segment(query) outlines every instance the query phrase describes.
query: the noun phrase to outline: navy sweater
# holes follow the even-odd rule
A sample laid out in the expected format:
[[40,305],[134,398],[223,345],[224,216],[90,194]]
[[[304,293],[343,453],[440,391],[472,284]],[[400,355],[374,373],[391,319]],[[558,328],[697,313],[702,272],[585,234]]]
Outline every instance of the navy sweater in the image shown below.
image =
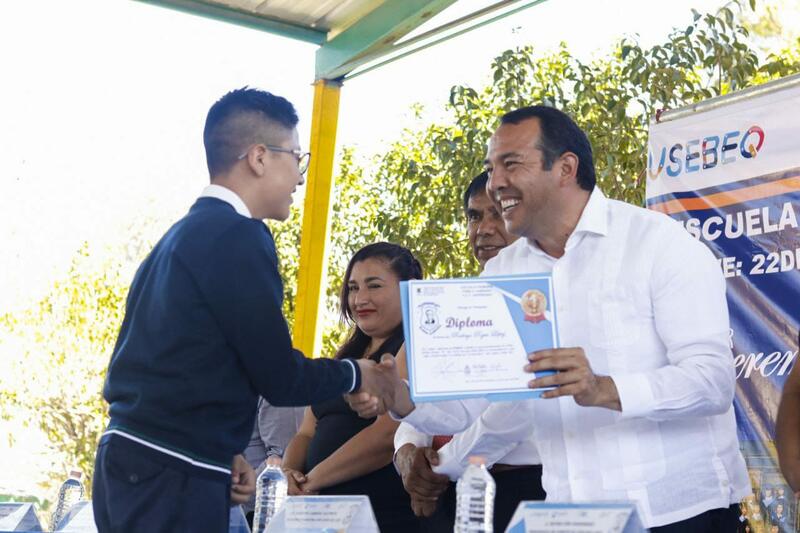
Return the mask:
[[275,406],[306,405],[327,400],[347,392],[360,377],[350,362],[308,359],[292,347],[288,328],[281,310],[283,292],[274,242],[265,223],[238,215],[231,205],[215,198],[200,198],[185,216],[166,233],[139,268],[131,286],[121,329],[109,367],[103,395],[110,405],[110,429],[117,429],[198,460],[228,468],[234,455],[243,451],[253,430],[258,394]]

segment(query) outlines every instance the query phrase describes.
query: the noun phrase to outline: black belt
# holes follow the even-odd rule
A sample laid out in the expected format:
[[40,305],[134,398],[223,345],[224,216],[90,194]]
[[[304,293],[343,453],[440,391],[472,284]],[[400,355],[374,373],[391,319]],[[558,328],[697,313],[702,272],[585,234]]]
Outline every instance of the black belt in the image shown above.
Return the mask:
[[509,471],[533,468],[540,465],[512,465],[508,464],[496,463],[488,471],[493,474],[497,474]]

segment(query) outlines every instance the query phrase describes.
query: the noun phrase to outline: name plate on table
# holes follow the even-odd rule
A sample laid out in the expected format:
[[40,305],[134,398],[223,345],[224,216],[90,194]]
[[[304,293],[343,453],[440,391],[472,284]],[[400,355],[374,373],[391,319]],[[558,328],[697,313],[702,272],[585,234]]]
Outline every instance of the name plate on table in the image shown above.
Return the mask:
[[21,531],[28,532],[42,532],[42,527],[31,503],[4,502],[0,504],[0,533]]
[[411,397],[416,402],[486,397],[491,400],[507,400],[539,397],[544,389],[529,389],[527,383],[536,376],[522,371],[530,352],[559,346],[553,287],[550,274],[528,274],[524,275],[438,280],[413,280],[400,283],[403,323],[407,352]]
[[92,501],[81,500],[70,507],[63,519],[55,526],[54,531],[61,533],[97,533],[97,528],[95,524],[93,510]]
[[644,533],[648,531],[642,526],[634,502],[573,503],[565,504],[538,502],[521,502],[507,528],[505,533]]
[[228,533],[250,533],[250,529],[243,509],[241,505],[236,505],[230,508]]
[[[88,501],[79,501],[71,507],[62,521],[54,531],[61,533],[97,533],[97,528],[94,521],[93,508],[92,502]],[[229,526],[228,533],[250,533],[250,529],[241,506],[237,505],[230,508],[229,517]]]
[[294,496],[288,497],[284,505],[270,522],[267,528],[267,533],[280,533],[284,532],[301,533],[379,533],[376,521],[368,496]]

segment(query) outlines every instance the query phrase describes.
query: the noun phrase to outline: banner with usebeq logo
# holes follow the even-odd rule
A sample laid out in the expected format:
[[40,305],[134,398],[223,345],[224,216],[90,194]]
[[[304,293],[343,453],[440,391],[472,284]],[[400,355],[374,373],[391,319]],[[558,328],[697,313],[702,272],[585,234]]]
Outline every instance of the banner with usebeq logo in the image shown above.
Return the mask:
[[728,302],[731,326],[730,337],[737,378],[735,408],[741,446],[750,470],[755,495],[742,506],[751,523],[793,532],[798,525],[798,502],[779,474],[774,446],[775,422],[782,387],[797,357],[800,320],[800,122],[800,85],[790,86],[650,126],[646,191],[646,206],[677,219],[692,236],[707,244],[717,257],[728,286]]

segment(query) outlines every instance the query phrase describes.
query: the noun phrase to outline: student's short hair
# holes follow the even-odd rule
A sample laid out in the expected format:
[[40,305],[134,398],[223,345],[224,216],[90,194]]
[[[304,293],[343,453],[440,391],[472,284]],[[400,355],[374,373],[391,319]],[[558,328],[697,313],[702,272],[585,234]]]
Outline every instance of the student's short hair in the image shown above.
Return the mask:
[[480,193],[486,193],[486,189],[488,181],[488,172],[484,171],[475,177],[464,192],[463,197],[463,207],[465,215],[467,215],[469,200]]
[[501,124],[517,124],[528,119],[535,118],[539,120],[540,132],[539,147],[544,155],[543,165],[545,170],[549,170],[557,158],[566,152],[572,152],[578,157],[577,182],[582,189],[590,191],[595,187],[596,178],[591,145],[586,135],[569,115],[557,109],[541,105],[535,105],[518,109],[505,114],[501,118]]
[[217,101],[209,110],[204,127],[203,137],[209,174],[213,177],[229,170],[236,162],[239,156],[253,144],[278,142],[278,137],[286,134],[296,127],[298,119],[294,106],[286,99],[258,89],[244,87],[229,92]]

